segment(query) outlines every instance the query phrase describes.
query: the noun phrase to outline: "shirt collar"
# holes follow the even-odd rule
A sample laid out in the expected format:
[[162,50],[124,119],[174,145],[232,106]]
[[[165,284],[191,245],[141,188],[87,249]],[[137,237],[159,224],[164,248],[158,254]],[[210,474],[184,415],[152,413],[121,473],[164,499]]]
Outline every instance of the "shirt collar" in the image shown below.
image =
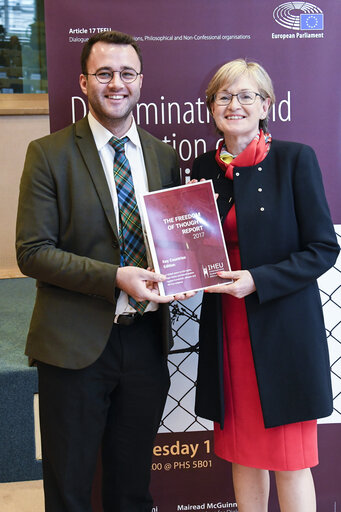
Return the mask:
[[[89,111],[88,116],[88,120],[95,142],[98,151],[100,151],[109,141],[113,135],[108,129],[103,126],[100,122],[96,120],[94,116]],[[129,129],[123,136],[128,136],[130,141],[136,146],[141,148],[141,144],[140,139],[138,134],[137,125],[133,116],[131,125]]]

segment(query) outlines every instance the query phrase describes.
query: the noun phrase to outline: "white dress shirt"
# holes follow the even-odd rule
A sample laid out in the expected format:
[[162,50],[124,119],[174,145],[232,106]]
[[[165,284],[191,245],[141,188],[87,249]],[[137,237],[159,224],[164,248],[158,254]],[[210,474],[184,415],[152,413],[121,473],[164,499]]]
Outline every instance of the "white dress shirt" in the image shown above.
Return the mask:
[[[113,166],[115,151],[109,142],[113,134],[95,119],[93,115],[89,111],[88,118],[89,123],[101,161],[113,203],[117,226],[119,227],[120,223],[119,218],[119,207],[113,170]],[[137,203],[140,212],[142,211],[141,207],[142,195],[148,192],[148,182],[141,143],[134,118],[132,118],[132,123],[129,129],[121,138],[125,136],[129,137],[129,141],[125,145],[125,153],[130,165]],[[121,291],[117,301],[115,315],[131,313],[136,311],[128,304],[128,297],[126,293]],[[143,219],[140,214],[147,252],[148,265],[152,266],[146,238]],[[158,303],[150,302],[145,311],[155,311],[158,307]]]

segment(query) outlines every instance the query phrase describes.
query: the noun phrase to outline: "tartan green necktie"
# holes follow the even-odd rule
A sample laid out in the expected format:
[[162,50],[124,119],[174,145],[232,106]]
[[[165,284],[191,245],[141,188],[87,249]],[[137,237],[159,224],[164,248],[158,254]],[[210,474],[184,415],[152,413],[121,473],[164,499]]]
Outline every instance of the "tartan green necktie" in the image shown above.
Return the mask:
[[[108,143],[115,149],[114,164],[114,175],[118,200],[120,224],[119,233],[121,266],[134,266],[147,268],[147,259],[140,216],[136,199],[131,171],[129,162],[125,154],[124,144],[129,141],[129,137],[124,137],[120,140],[113,136]],[[138,302],[129,295],[129,303],[136,311],[142,315],[149,301]]]

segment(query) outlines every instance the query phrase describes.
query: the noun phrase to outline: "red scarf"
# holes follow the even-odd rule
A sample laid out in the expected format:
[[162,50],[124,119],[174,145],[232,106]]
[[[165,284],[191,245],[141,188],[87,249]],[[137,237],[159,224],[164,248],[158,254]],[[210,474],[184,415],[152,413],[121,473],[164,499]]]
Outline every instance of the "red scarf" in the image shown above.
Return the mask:
[[233,180],[233,167],[246,167],[256,165],[262,161],[266,156],[270,148],[271,140],[271,135],[268,133],[264,135],[263,130],[260,130],[259,134],[249,143],[250,144],[227,165],[220,157],[221,150],[224,144],[224,140],[220,143],[216,153],[215,158],[220,167],[225,171],[225,177]]

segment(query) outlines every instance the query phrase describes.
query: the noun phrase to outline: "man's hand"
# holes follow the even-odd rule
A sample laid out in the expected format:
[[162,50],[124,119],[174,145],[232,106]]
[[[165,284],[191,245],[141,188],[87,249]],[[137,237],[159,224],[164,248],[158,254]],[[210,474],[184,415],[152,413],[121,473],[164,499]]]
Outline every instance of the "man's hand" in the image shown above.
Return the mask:
[[[197,294],[196,290],[191,292],[181,293],[171,296],[171,300],[176,300],[180,301],[185,300],[192,297]],[[159,289],[157,283],[158,282],[153,282],[149,281],[146,285],[148,289],[149,289],[154,293],[160,294],[159,293]],[[155,272],[155,270],[148,266],[147,270],[149,270],[153,272]]]
[[142,268],[131,266],[127,266],[118,268],[116,278],[116,286],[125,292],[139,302],[146,300],[162,303],[170,302],[173,299],[169,297],[161,297],[158,293],[157,283],[166,280],[165,276]]
[[[198,183],[198,180],[196,179],[191,179],[190,181],[185,184],[189,185],[187,184],[193,184]],[[218,199],[219,195],[218,193],[215,193],[214,196],[216,200]],[[202,182],[206,181],[206,179],[201,177],[200,182]]]
[[194,296],[198,292],[194,291],[192,291],[190,292],[180,293],[173,296],[172,300],[177,300],[179,301],[186,300]]
[[223,279],[232,279],[233,283],[230,284],[220,285],[208,288],[205,292],[210,293],[226,293],[231,295],[237,298],[243,298],[252,293],[256,291],[255,284],[251,274],[248,270],[241,270],[237,271],[228,271],[230,272],[223,271],[216,274]]
[[165,280],[166,276],[138,267],[128,266],[126,267],[119,267],[117,271],[116,280],[116,286],[125,292],[139,302],[146,300],[161,303],[167,303],[173,300],[183,300],[192,297],[196,292],[192,292],[184,294],[170,295],[163,297],[160,296],[157,284]]

